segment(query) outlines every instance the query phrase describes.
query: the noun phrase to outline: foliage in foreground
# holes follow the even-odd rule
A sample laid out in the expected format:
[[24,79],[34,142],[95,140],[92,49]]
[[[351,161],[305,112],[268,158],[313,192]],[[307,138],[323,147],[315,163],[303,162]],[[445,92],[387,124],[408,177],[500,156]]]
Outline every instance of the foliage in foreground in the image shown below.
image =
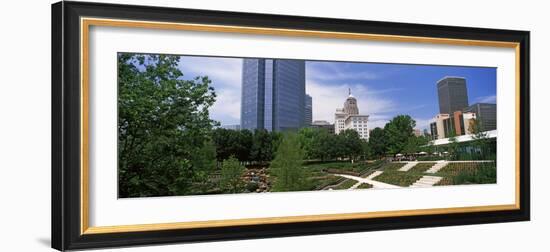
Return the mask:
[[298,136],[294,133],[287,133],[284,137],[276,153],[275,159],[271,162],[270,171],[274,178],[275,179],[273,184],[272,191],[296,191],[307,190],[309,186],[308,183],[308,175],[307,171],[303,166],[304,152],[300,146]]
[[212,164],[201,159],[212,159],[212,148],[204,147],[209,141],[209,133],[216,123],[209,119],[208,109],[214,104],[216,95],[207,77],[197,77],[191,80],[182,80],[183,74],[178,67],[179,57],[166,55],[148,55],[122,53],[118,54],[118,153],[119,197],[161,196],[189,194],[194,190],[196,184],[203,184],[208,170],[213,169]]
[[220,186],[225,192],[232,193],[237,193],[242,191],[244,186],[244,181],[243,183],[242,177],[245,171],[246,170],[244,166],[240,164],[239,160],[232,156],[230,158],[224,161],[222,166],[221,173]]

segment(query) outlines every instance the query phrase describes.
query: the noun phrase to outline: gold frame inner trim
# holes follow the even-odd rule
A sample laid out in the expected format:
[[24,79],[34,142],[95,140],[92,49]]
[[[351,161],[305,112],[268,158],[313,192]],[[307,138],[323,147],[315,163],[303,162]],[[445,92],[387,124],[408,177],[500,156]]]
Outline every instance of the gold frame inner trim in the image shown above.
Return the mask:
[[[520,210],[520,151],[519,147],[520,133],[519,111],[520,99],[519,93],[520,81],[520,54],[519,43],[513,42],[475,40],[408,36],[373,34],[286,29],[240,26],[210,25],[187,23],[178,23],[92,18],[81,18],[80,22],[81,64],[81,202],[81,234],[94,234],[185,229],[198,228],[287,223],[375,218],[405,216],[444,214],[509,210]],[[90,26],[120,27],[171,30],[232,33],[283,36],[323,38],[330,39],[347,39],[392,42],[423,43],[468,46],[479,46],[509,48],[515,48],[516,64],[515,74],[516,78],[516,170],[515,204],[482,206],[388,211],[371,212],[275,217],[201,221],[111,226],[102,226],[90,227],[89,222],[89,32]]]

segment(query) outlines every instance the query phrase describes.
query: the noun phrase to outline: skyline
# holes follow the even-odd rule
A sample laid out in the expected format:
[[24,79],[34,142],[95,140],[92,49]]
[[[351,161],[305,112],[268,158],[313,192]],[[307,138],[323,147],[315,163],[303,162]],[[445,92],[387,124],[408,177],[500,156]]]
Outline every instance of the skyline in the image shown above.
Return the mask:
[[[466,78],[471,105],[478,102],[496,103],[496,68],[480,67],[441,66],[398,64],[343,62],[319,61],[306,61],[306,93],[313,97],[313,120],[323,120],[334,123],[334,115],[335,109],[341,107],[347,97],[349,88],[357,99],[360,113],[369,115],[369,128],[383,127],[385,123],[398,114],[408,114],[416,120],[418,129],[428,129],[430,119],[439,112],[437,96],[437,81],[446,76],[460,76]],[[200,56],[181,56],[179,67],[184,74],[184,79],[192,79],[198,76],[208,76],[211,80],[217,94],[217,101],[211,109],[211,118],[225,125],[240,124],[242,58],[231,58]]]

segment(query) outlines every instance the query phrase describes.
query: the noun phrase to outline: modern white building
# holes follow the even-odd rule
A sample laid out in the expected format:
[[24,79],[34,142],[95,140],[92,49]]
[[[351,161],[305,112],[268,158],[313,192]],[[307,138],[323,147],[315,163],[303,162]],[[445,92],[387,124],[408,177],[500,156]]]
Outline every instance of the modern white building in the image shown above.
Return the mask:
[[476,114],[471,112],[456,111],[452,115],[446,114],[439,114],[434,117],[430,123],[430,128],[432,140],[439,139],[443,139],[448,138],[454,134],[456,136],[473,134],[472,126],[475,122],[476,118]]
[[361,139],[367,140],[369,136],[368,123],[368,115],[359,115],[359,112],[356,99],[349,90],[349,95],[344,104],[344,108],[337,108],[335,114],[335,125],[334,123],[335,130],[335,134],[338,134],[343,131],[348,129],[352,129],[358,132]]

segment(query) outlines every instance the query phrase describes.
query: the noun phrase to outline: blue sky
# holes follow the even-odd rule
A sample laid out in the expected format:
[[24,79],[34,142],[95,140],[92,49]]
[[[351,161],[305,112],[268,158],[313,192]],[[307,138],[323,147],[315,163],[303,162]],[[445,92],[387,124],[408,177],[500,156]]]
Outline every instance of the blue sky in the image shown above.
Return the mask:
[[[349,87],[357,99],[360,114],[369,114],[370,128],[381,127],[394,116],[401,114],[407,114],[417,121],[417,128],[426,128],[430,119],[437,114],[439,110],[437,96],[436,82],[446,76],[457,76],[466,77],[469,103],[484,102],[496,103],[496,68],[392,64],[339,62],[306,61],[306,92],[313,97],[313,120],[325,120],[333,123],[335,109],[342,107],[347,96]],[[240,106],[242,59],[236,58],[202,57],[181,56],[179,68],[183,71],[185,79],[191,79],[199,75],[205,75],[209,76],[218,96],[216,104],[210,110],[212,119],[219,121],[223,124],[239,124]]]

